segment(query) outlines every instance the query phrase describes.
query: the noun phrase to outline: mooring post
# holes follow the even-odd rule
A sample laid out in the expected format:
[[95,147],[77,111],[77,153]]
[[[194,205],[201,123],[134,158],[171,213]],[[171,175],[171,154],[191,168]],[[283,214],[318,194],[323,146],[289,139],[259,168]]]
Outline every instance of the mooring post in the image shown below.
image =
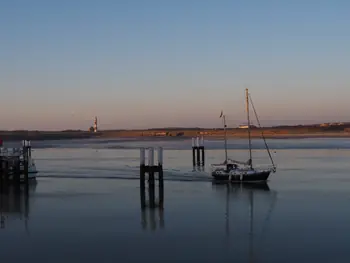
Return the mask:
[[159,190],[159,206],[162,210],[163,209],[164,193],[164,186],[163,169],[163,149],[164,148],[160,147],[158,149],[158,172]]
[[0,156],[0,188],[2,188],[3,184],[3,158],[4,157]]
[[162,147],[158,147],[157,151],[158,151],[157,155],[158,159],[158,179],[160,184],[163,183],[163,149]]
[[154,163],[154,147],[153,149],[152,147],[148,149],[148,171],[149,179],[148,177],[149,187],[149,194],[150,204],[150,208],[154,208],[155,206],[155,179],[154,172],[155,168]]
[[196,155],[195,142],[195,138],[192,138],[192,153],[193,165],[195,168],[196,164]]
[[198,136],[196,139],[196,143],[197,157],[197,166],[200,166],[201,165],[200,158],[200,141]]
[[141,203],[141,207],[143,210],[146,206],[146,201],[145,184],[145,148],[140,148],[140,193]]
[[4,163],[4,169],[3,173],[5,186],[9,185],[8,184],[9,178],[9,162],[7,158],[5,158]]
[[145,174],[145,148],[140,148],[140,185],[144,184]]
[[149,179],[149,183],[154,183],[154,153],[154,148],[150,147],[148,150],[148,167]]
[[31,145],[31,141],[28,141],[27,147],[28,151],[28,157],[31,158],[31,149],[32,151]]
[[31,143],[28,141],[24,140],[23,143],[23,171],[24,181],[26,188],[29,184],[28,171],[28,161],[29,157],[28,154],[28,145]]
[[204,138],[202,135],[201,140],[201,148],[200,146],[201,151],[202,163],[203,166],[205,166],[205,151],[204,142]]

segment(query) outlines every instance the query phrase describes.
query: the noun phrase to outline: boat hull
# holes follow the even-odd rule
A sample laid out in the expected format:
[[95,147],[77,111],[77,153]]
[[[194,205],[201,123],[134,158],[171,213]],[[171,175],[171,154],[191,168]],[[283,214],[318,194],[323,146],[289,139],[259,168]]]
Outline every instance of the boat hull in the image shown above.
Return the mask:
[[213,171],[212,176],[215,180],[220,181],[227,181],[240,183],[245,182],[266,182],[268,179],[270,175],[271,171],[259,171],[239,172],[227,172],[219,171],[221,172]]

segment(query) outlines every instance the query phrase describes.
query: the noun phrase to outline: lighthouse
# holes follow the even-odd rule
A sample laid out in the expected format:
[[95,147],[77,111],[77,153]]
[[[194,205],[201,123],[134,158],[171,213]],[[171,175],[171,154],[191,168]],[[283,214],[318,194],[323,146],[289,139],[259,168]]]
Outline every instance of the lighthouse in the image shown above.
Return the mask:
[[94,120],[94,124],[93,128],[95,133],[96,133],[98,129],[97,124],[97,117],[95,117]]

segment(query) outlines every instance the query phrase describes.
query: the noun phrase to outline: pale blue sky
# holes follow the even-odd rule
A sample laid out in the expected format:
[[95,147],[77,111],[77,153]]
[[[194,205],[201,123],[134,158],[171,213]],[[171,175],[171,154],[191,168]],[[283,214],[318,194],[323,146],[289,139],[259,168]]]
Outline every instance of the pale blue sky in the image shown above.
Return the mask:
[[332,0],[230,0],[82,0],[1,0],[0,5],[0,88],[1,92],[0,117],[1,129],[50,129],[89,128],[96,114],[99,118],[101,128],[136,128],[170,126],[194,126],[211,127],[220,126],[219,114],[222,108],[229,117],[231,126],[244,122],[244,87],[249,88],[263,124],[332,121],[350,121],[348,116],[350,89],[350,1]]

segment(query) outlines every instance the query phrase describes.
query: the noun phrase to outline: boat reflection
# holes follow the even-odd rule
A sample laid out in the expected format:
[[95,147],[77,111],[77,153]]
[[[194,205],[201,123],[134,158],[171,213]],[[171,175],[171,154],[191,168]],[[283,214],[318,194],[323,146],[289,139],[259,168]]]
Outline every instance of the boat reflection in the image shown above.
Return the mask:
[[24,223],[27,231],[30,209],[29,196],[35,192],[37,183],[32,181],[27,188],[23,185],[18,186],[12,185],[2,186],[0,190],[0,228],[3,229],[7,227],[12,222],[17,219],[22,220],[24,219]]
[[246,191],[246,192],[250,190],[260,191],[264,191],[269,192],[270,190],[270,188],[267,182],[255,183],[230,183],[213,180],[212,183],[213,189],[215,189],[219,191],[233,190],[234,191]]
[[[232,232],[243,233],[240,240],[241,243],[246,236],[249,246],[249,262],[253,262],[257,257],[257,253],[256,249],[263,247],[263,244],[259,244],[255,246],[254,242],[256,242],[259,235],[259,241],[262,242],[270,221],[271,215],[277,200],[277,192],[270,189],[270,188],[267,182],[257,184],[253,183],[238,184],[222,183],[213,182],[212,185],[213,190],[216,191],[225,198],[225,231],[227,239],[226,242],[230,247],[231,236]],[[243,231],[248,227],[249,230],[247,234]],[[249,206],[249,217],[246,212]],[[232,224],[235,229],[230,229]],[[262,217],[260,213],[265,214]],[[249,221],[249,227],[247,225]]]

